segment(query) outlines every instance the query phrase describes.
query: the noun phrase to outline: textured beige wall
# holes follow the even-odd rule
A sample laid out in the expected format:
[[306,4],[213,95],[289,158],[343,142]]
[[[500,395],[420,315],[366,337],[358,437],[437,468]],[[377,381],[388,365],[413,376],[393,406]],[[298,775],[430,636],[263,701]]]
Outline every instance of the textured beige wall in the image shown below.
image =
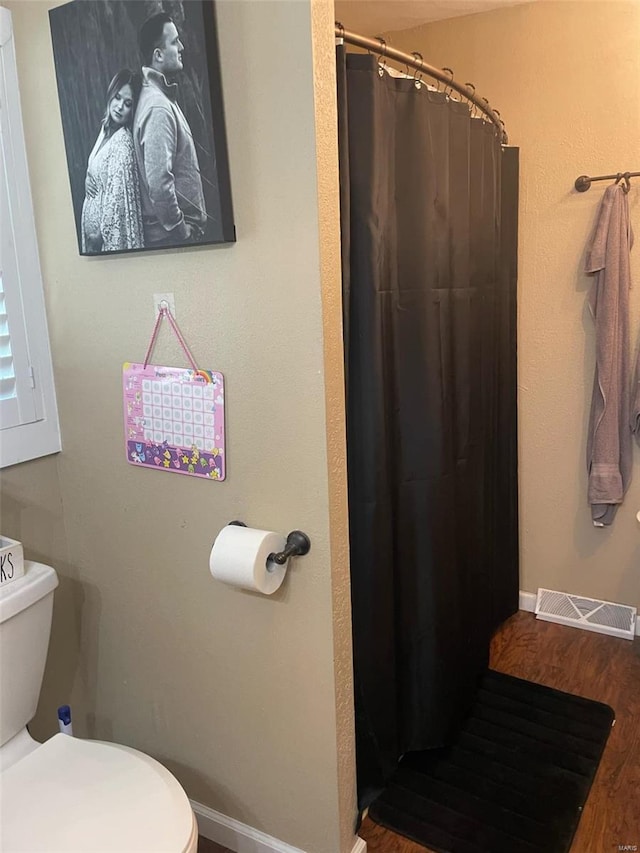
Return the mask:
[[[330,0],[307,2],[221,2],[217,3],[237,245],[99,259],[77,257],[47,15],[50,2],[12,2],[24,120],[65,450],[57,457],[17,466],[2,473],[3,532],[22,538],[29,556],[53,563],[61,575],[48,670],[33,734],[44,738],[55,729],[55,709],[63,700],[73,704],[78,734],[120,741],[151,753],[173,770],[194,799],[311,853],[350,851],[355,817],[344,432],[339,321],[339,284],[335,139],[324,129],[317,148],[322,198],[316,160],[316,120],[332,124],[335,107],[329,83],[314,102],[313,54],[325,68],[333,40],[331,30],[317,26],[333,16]],[[178,320],[199,363],[226,374],[228,479],[221,484],[139,470],[126,464],[122,448],[121,364],[143,356],[153,322],[152,293],[173,290]],[[214,583],[208,572],[208,553],[216,532],[235,517],[255,526],[285,531],[298,527],[310,533],[312,552],[294,565],[282,589],[270,599]],[[179,349],[165,329],[154,358],[161,363],[183,363]]]
[[[596,184],[584,195],[572,190],[576,176],[640,170],[640,4],[639,0],[560,2],[552,0],[439,22],[416,29],[386,34],[389,44],[406,51],[420,51],[429,64],[454,68],[458,81],[473,81],[479,92],[501,111],[512,143],[521,150],[519,272],[519,393],[521,588],[531,591],[543,586],[640,606],[640,528],[634,516],[640,508],[640,454],[635,447],[635,479],[611,530],[593,529],[586,500],[585,447],[594,365],[594,331],[585,303],[591,279],[583,273],[585,245],[591,231],[605,183]],[[636,283],[630,297],[634,348],[640,331],[640,247],[632,253],[632,270]],[[640,238],[640,178],[629,197],[633,223]]]

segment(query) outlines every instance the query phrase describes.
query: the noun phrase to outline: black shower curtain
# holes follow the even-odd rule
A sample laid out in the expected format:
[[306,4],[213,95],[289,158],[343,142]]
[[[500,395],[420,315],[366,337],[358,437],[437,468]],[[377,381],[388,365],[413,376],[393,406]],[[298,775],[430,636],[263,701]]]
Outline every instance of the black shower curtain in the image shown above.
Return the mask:
[[351,568],[359,803],[363,809],[383,786],[404,752],[442,746],[467,713],[478,675],[487,666],[490,635],[518,606],[518,568],[515,313],[518,150],[502,148],[492,125],[471,117],[467,106],[407,80],[379,74],[375,56],[348,53],[338,47],[339,118]]

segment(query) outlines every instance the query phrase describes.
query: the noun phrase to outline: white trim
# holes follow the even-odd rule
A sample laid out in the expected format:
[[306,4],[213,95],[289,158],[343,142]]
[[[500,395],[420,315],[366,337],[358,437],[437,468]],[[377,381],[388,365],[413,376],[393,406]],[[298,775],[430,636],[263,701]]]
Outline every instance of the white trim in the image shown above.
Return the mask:
[[[535,612],[535,607],[537,599],[537,594],[520,590],[519,595],[519,609],[528,612]],[[636,618],[635,635],[640,637],[640,618]]]
[[[208,839],[232,850],[236,853],[306,853],[301,850],[290,845],[195,801],[190,800],[191,806],[197,818],[199,834]],[[351,853],[366,853],[367,847],[363,839],[356,837]]]
[[519,609],[528,612],[535,612],[535,607],[537,598],[536,594],[520,590],[519,595]]
[[0,48],[9,41],[12,35],[12,20],[10,11],[6,7],[0,6]]
[[21,379],[27,388],[33,412],[27,416],[27,406],[20,401],[21,414],[19,421],[0,430],[0,468],[60,451],[61,443],[41,270],[39,258],[22,120],[15,49],[10,11],[0,6],[0,108],[1,140],[5,169],[3,179],[3,203],[8,204],[7,219],[2,228],[2,248],[7,275],[3,280],[12,345],[25,337],[20,346],[20,359],[26,364]]

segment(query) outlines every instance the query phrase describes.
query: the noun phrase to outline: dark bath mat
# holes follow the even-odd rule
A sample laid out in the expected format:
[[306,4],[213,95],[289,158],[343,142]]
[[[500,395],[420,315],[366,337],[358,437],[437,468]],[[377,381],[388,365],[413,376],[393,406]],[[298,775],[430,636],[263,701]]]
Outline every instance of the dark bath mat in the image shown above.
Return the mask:
[[405,754],[385,791],[369,807],[371,819],[440,853],[568,853],[614,718],[614,712],[606,705],[489,670],[480,682],[474,707],[452,746],[442,749]]

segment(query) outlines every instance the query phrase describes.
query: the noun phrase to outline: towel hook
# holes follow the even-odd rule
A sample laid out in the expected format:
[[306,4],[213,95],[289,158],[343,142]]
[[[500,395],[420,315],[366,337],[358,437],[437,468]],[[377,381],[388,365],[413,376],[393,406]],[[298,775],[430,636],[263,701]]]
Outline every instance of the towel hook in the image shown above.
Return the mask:
[[627,194],[630,190],[631,187],[630,182],[630,175],[629,171],[624,173],[617,173],[616,176],[615,183],[616,185],[620,183],[623,179],[625,183],[622,187],[624,193]]

